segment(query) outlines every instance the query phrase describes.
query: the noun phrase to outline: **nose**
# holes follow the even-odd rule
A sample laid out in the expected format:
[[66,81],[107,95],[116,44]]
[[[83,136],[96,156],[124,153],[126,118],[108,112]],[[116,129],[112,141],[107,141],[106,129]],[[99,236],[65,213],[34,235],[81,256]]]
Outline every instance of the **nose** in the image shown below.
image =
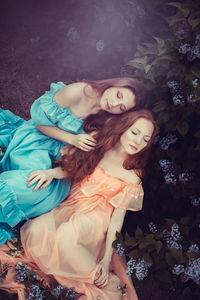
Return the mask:
[[138,134],[136,137],[135,142],[137,145],[140,145],[142,141],[142,136]]

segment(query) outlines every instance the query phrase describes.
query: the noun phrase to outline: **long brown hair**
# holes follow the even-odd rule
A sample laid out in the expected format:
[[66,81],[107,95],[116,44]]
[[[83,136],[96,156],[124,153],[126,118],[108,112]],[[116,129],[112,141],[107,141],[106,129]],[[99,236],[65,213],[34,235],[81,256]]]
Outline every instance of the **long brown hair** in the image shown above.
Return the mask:
[[67,178],[72,182],[79,182],[83,179],[88,175],[92,174],[95,168],[103,157],[106,152],[114,147],[120,139],[121,135],[132,126],[135,121],[140,118],[144,118],[151,121],[154,127],[154,131],[150,140],[147,144],[147,146],[138,153],[134,155],[128,155],[123,164],[123,167],[128,170],[133,169],[138,170],[142,177],[144,174],[144,170],[151,145],[154,138],[158,131],[157,125],[151,112],[144,109],[142,110],[127,112],[121,115],[113,115],[107,118],[107,121],[103,120],[104,124],[102,127],[98,113],[95,118],[91,119],[87,118],[84,123],[84,130],[89,133],[95,129],[96,131],[94,137],[97,143],[96,144],[95,149],[89,152],[85,152],[73,146],[69,146],[69,150],[68,154],[63,156],[60,162],[60,164],[67,173],[68,174]]
[[[125,87],[130,89],[135,96],[135,103],[134,110],[143,108],[144,107],[145,95],[145,90],[144,86],[142,82],[134,78],[124,77],[121,77],[117,78],[113,78],[101,80],[85,80],[85,82],[89,84],[91,87],[101,95],[102,95],[107,88],[114,87]],[[85,90],[84,91],[86,94]]]

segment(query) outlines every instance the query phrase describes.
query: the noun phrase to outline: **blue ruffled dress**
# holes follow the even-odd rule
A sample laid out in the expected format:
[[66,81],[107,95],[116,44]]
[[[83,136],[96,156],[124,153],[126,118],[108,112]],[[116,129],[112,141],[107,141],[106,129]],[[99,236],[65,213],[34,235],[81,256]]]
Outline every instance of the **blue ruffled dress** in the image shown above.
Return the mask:
[[46,188],[34,192],[33,189],[36,184],[28,189],[26,180],[29,174],[38,169],[47,169],[52,168],[52,162],[60,157],[60,149],[67,144],[42,134],[36,127],[35,124],[44,125],[56,126],[71,133],[77,134],[84,133],[82,128],[83,120],[75,117],[71,112],[69,108],[61,108],[55,101],[54,96],[56,92],[66,86],[63,82],[51,83],[50,90],[36,100],[31,107],[31,119],[27,121],[15,115],[11,112],[0,109],[0,146],[7,149],[0,163],[0,244],[3,244],[7,239],[11,239],[13,235],[12,228],[20,222],[47,212],[59,205],[61,201],[65,199],[69,192],[70,188],[70,183],[65,180],[54,179]]

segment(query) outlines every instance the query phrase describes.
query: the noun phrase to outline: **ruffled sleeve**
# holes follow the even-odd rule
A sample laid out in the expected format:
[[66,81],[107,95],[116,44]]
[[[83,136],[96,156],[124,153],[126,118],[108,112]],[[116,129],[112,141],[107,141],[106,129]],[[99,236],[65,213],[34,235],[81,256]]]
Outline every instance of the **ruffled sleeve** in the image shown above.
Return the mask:
[[50,90],[36,100],[34,102],[31,107],[31,118],[34,123],[39,125],[43,125],[56,126],[62,129],[71,133],[84,133],[82,128],[83,120],[80,118],[76,118],[71,112],[69,108],[63,108],[56,103],[54,97],[56,92],[57,92],[66,86],[63,82],[56,83],[52,83],[50,86]]
[[109,203],[115,207],[116,208],[121,208],[126,210],[137,211],[141,210],[142,208],[144,192],[142,186],[142,184],[128,184],[130,185],[126,185],[123,189],[110,199]]

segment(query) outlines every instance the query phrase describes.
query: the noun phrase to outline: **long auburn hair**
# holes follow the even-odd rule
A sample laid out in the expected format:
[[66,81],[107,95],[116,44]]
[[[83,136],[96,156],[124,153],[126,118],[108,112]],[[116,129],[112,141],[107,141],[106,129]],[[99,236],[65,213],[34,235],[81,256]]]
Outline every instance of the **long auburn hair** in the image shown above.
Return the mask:
[[120,139],[121,135],[132,126],[135,121],[140,118],[144,118],[151,121],[154,127],[154,130],[151,138],[148,142],[145,148],[140,151],[140,152],[133,155],[128,155],[123,164],[123,168],[130,170],[132,169],[137,170],[141,177],[143,177],[146,164],[151,145],[154,138],[158,131],[157,125],[151,112],[147,110],[143,109],[142,110],[132,111],[119,115],[112,115],[105,120],[103,120],[103,127],[101,121],[101,117],[98,113],[92,120],[90,115],[84,122],[84,129],[88,134],[95,130],[95,134],[93,135],[96,141],[96,145],[93,151],[87,152],[81,150],[73,146],[69,146],[68,154],[64,155],[59,162],[61,166],[67,173],[67,179],[74,183],[80,182],[82,180],[87,176],[93,173],[95,168],[103,157],[106,152],[114,147]]
[[[125,87],[130,89],[135,96],[135,103],[134,110],[144,107],[145,95],[146,94],[144,86],[142,82],[134,78],[124,77],[120,77],[118,78],[113,78],[101,80],[86,80],[84,81],[88,84],[96,91],[101,95],[102,95],[107,88],[114,87]],[[85,95],[86,93],[84,89]]]

